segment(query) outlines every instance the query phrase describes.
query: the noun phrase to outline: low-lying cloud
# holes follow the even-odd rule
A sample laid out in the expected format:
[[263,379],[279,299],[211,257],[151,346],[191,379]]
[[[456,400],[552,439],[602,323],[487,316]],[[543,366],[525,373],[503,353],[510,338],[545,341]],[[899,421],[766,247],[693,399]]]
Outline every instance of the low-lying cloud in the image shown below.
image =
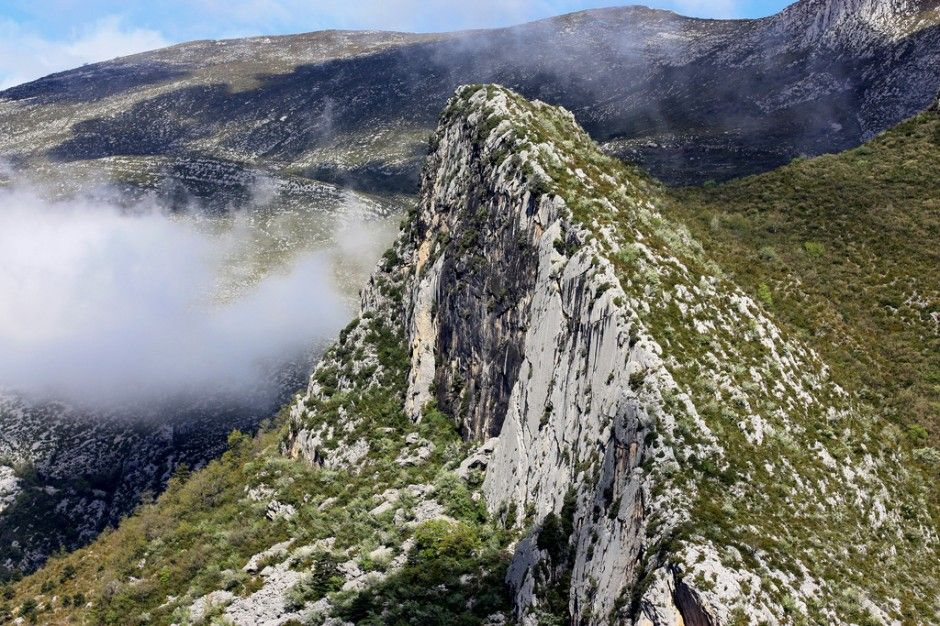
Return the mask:
[[[31,189],[0,189],[0,386],[29,394],[96,405],[231,394],[234,400],[251,401],[266,392],[264,381],[273,368],[331,338],[350,316],[349,303],[333,282],[336,249],[302,254],[281,271],[272,273],[233,298],[214,298],[222,265],[247,236],[243,228],[205,228],[195,220],[170,214],[150,204],[129,210],[90,199],[47,202]],[[357,255],[377,257],[380,251],[358,249]]]

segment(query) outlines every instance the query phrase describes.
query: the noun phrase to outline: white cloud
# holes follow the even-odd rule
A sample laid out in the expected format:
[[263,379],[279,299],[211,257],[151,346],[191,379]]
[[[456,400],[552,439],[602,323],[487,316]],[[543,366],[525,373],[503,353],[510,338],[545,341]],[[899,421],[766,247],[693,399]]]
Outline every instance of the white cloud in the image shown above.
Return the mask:
[[101,19],[81,29],[72,37],[62,40],[47,39],[15,22],[7,20],[0,21],[0,90],[56,72],[79,66],[86,63],[101,61],[166,46],[170,43],[158,32],[148,29],[127,27],[118,16],[110,16]]
[[221,394],[233,401],[269,400],[274,387],[268,373],[335,335],[350,314],[347,300],[334,279],[334,262],[346,266],[350,262],[331,258],[336,254],[376,260],[385,241],[371,242],[358,239],[355,251],[327,250],[300,255],[294,263],[234,297],[220,302],[216,296],[221,274],[252,236],[245,224],[221,231],[200,226],[190,218],[169,215],[153,207],[141,206],[130,212],[101,202],[81,199],[50,203],[29,189],[0,190],[0,387],[97,406]]

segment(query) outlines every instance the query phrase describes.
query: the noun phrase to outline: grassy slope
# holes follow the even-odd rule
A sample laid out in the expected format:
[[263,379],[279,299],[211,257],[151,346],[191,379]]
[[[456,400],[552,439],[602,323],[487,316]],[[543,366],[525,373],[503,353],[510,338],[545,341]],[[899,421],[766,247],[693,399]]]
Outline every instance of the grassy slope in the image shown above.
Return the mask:
[[[337,542],[327,554],[318,552],[294,562],[291,569],[308,572],[308,582],[294,590],[298,606],[331,593],[342,617],[366,624],[380,624],[417,615],[425,624],[476,624],[486,615],[506,608],[502,585],[509,531],[489,519],[481,502],[472,501],[467,486],[450,471],[467,449],[450,420],[432,408],[419,426],[412,423],[401,410],[408,363],[400,328],[388,328],[371,318],[353,322],[368,326],[370,348],[380,355],[378,385],[369,387],[370,377],[310,408],[320,419],[335,420],[338,409],[361,414],[373,432],[381,432],[359,472],[322,470],[281,455],[284,428],[266,429],[254,439],[235,433],[230,438],[230,451],[200,471],[175,477],[156,503],[144,505],[114,531],[106,532],[87,548],[50,560],[44,568],[13,586],[4,587],[0,602],[0,624],[20,615],[30,623],[81,624],[165,624],[186,622],[186,607],[203,594],[222,588],[245,597],[261,587],[262,577],[241,571],[250,557],[279,542],[292,538],[294,549],[333,536]],[[392,511],[374,516],[375,494],[415,484],[433,484],[436,498],[457,524],[427,522],[416,527],[395,523]],[[389,561],[371,559],[368,554],[383,544],[397,549],[410,537],[417,542],[406,565],[366,593],[338,592],[335,564],[354,557],[363,571],[386,571]],[[410,432],[436,443],[435,451],[425,463],[404,467],[394,462]],[[265,517],[270,497],[295,507],[298,513],[291,519]],[[342,363],[355,356],[341,339],[328,356]],[[248,493],[251,488],[273,489],[273,493],[256,501]],[[328,369],[319,371],[321,378],[338,375]],[[284,414],[275,423],[285,423]]]
[[687,224],[708,252],[736,282],[749,289],[786,326],[796,331],[821,352],[826,361],[839,370],[840,379],[894,421],[907,427],[916,445],[927,441],[918,425],[927,429],[935,446],[940,437],[940,171],[940,111],[918,115],[858,149],[797,162],[769,173],[716,186],[675,191],[669,213]]

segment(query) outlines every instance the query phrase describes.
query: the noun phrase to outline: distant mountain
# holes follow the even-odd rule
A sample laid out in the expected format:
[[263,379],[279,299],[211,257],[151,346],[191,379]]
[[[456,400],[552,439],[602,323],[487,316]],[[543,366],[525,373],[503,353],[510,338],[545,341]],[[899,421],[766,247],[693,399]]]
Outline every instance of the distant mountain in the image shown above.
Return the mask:
[[[586,11],[505,29],[429,35],[333,31],[291,36],[193,42],[57,74],[0,93],[0,154],[22,167],[80,162],[112,169],[104,159],[114,156],[212,158],[376,190],[415,191],[426,138],[441,107],[459,83],[494,82],[572,110],[593,137],[617,155],[638,163],[668,182],[691,182],[727,178],[770,169],[801,155],[848,149],[924,108],[940,86],[940,10],[937,0],[802,0],[775,16],[757,20],[699,20],[639,7]],[[134,166],[174,175],[164,164],[139,159]]]

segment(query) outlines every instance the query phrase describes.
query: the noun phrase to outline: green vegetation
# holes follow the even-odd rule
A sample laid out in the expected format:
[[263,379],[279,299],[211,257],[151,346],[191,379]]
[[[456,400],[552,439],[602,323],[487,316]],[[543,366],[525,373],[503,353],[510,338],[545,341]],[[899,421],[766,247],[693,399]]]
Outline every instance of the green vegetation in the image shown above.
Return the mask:
[[64,546],[81,544],[79,531],[67,512],[57,507],[60,499],[45,488],[73,490],[79,497],[94,499],[94,489],[108,487],[109,477],[103,476],[88,480],[51,480],[47,478],[40,478],[32,465],[7,463],[12,466],[19,481],[20,491],[13,504],[3,511],[3,522],[0,526],[0,583],[20,578],[20,566],[28,554],[22,546],[42,547],[50,552],[65,549]]
[[[346,442],[367,435],[373,445],[357,468],[330,470],[282,455],[281,447],[290,424],[286,409],[255,438],[234,432],[227,453],[198,472],[180,471],[155,503],[143,505],[114,531],[106,531],[89,547],[50,560],[42,570],[5,589],[0,622],[16,615],[43,623],[146,624],[182,623],[193,600],[215,590],[227,590],[242,598],[263,587],[262,567],[289,559],[289,567],[304,574],[288,595],[287,604],[295,608],[328,596],[340,614],[364,623],[384,623],[388,616],[420,615],[426,624],[479,623],[483,617],[506,607],[503,579],[511,533],[490,521],[483,506],[472,499],[468,486],[450,471],[467,450],[452,421],[430,406],[420,424],[415,424],[403,413],[403,394],[409,362],[403,344],[401,327],[368,314],[349,326],[326,356],[316,378],[326,390],[307,404],[307,425],[336,423],[341,413],[358,417],[358,426],[343,437]],[[415,501],[406,491],[409,485],[427,485],[449,518],[416,524],[397,522],[393,513],[375,514],[376,496],[391,488],[405,491],[398,503],[407,521],[414,513]],[[338,564],[352,558],[363,571],[383,574],[385,579],[362,592],[344,591]],[[434,443],[434,451],[425,462],[413,465],[396,463],[409,435]],[[292,547],[315,546],[313,553],[276,554],[262,561],[255,572],[242,569],[251,557],[290,538]],[[350,380],[337,369],[353,372],[352,364],[367,350],[379,361]],[[390,561],[412,537],[415,547],[400,570],[390,570]],[[273,499],[296,510],[293,516],[267,516],[268,504]],[[381,289],[390,302],[400,301],[400,286],[382,280]],[[369,556],[382,546],[389,548],[387,557]],[[354,346],[354,330],[364,339]]]
[[[860,598],[871,598],[884,612],[906,623],[918,623],[935,612],[935,574],[940,568],[935,531],[940,514],[935,467],[928,466],[932,448],[914,447],[932,418],[929,401],[912,415],[908,387],[857,384],[857,378],[876,377],[877,368],[868,365],[829,367],[816,354],[850,353],[844,338],[830,335],[834,348],[787,322],[786,312],[799,310],[789,300],[794,289],[828,293],[835,289],[864,293],[868,285],[891,285],[880,303],[898,308],[915,292],[925,319],[901,329],[902,319],[873,331],[868,347],[898,341],[923,358],[902,358],[928,386],[936,383],[936,337],[924,329],[936,309],[935,217],[908,217],[909,230],[896,232],[882,228],[884,259],[911,264],[908,283],[900,271],[870,280],[836,272],[833,255],[845,247],[828,232],[796,229],[791,238],[761,237],[751,243],[752,259],[778,260],[800,255],[800,267],[818,269],[787,285],[762,272],[740,282],[743,295],[722,265],[742,264],[734,247],[718,254],[703,227],[691,231],[678,220],[692,213],[709,229],[723,229],[723,215],[697,215],[696,199],[726,193],[737,184],[765,191],[770,183],[762,180],[677,192],[668,191],[639,172],[603,154],[567,113],[489,86],[483,118],[508,107],[513,128],[495,143],[492,136],[480,150],[535,154],[548,179],[530,165],[521,172],[532,188],[561,196],[586,235],[613,264],[628,299],[627,307],[636,323],[662,346],[668,370],[680,388],[663,398],[676,425],[656,434],[677,453],[678,467],[650,462],[654,503],[671,488],[689,496],[687,521],[678,527],[666,526],[652,511],[647,532],[660,541],[647,556],[647,565],[692,557],[683,567],[694,569],[698,546],[715,551],[725,567],[760,574],[761,586],[748,592],[770,600],[798,623],[828,621],[827,610],[852,623],[867,623],[873,617]],[[910,158],[929,163],[924,171],[912,173],[896,190],[886,181],[877,201],[899,208],[890,214],[903,219],[907,202],[916,197],[925,211],[935,206],[937,193],[923,177],[936,165],[935,118],[925,117],[900,128],[894,140],[920,142],[912,147],[899,146],[889,169],[900,177]],[[818,596],[804,605],[794,602],[795,588],[780,577],[808,578],[824,584]],[[890,242],[901,235],[917,240],[898,257]],[[832,179],[805,193],[823,197],[842,184]],[[470,106],[466,96],[445,111],[445,120]],[[885,419],[888,407],[908,407],[904,420]],[[778,214],[772,232],[783,232],[789,219]],[[519,165],[510,159],[493,167],[511,168]],[[895,328],[908,339],[886,338]],[[697,416],[689,411],[685,395],[695,404]],[[879,269],[877,257],[863,271]],[[791,167],[814,167],[815,159]],[[714,588],[714,581],[702,580],[702,588]],[[898,298],[898,283],[904,288],[905,299]],[[858,174],[850,166],[842,178]]]
[[508,599],[503,580],[510,556],[503,550],[506,534],[491,528],[482,533],[478,525],[461,521],[453,522],[442,518],[425,522],[414,531],[415,545],[405,567],[392,578],[348,600],[339,607],[338,616],[357,624],[381,625],[390,624],[474,625],[495,612],[508,610]]
[[665,213],[687,224],[710,256],[716,259],[731,279],[756,293],[765,304],[772,298],[775,320],[814,346],[837,372],[841,382],[902,428],[927,428],[933,446],[940,442],[940,177],[940,114],[933,110],[914,117],[859,148],[838,154],[799,160],[775,171],[713,187],[679,190],[673,193]]
[[[573,256],[586,247],[613,264],[635,332],[657,339],[676,388],[662,387],[662,404],[674,424],[656,423],[646,440],[675,450],[675,463],[650,459],[642,466],[652,485],[646,531],[657,543],[644,553],[640,576],[671,560],[691,570],[710,546],[726,568],[760,576],[741,585],[741,603],[756,597],[770,601],[794,624],[826,622],[834,611],[842,623],[872,624],[867,598],[900,623],[915,624],[936,613],[937,529],[937,426],[938,346],[934,318],[937,306],[938,115],[922,115],[855,151],[798,162],[765,176],[700,189],[666,190],[640,172],[604,155],[568,114],[490,85],[486,102],[474,106],[468,88],[447,107],[444,123],[480,105],[485,116],[473,135],[487,166],[521,177],[533,193],[560,195],[571,212],[571,228],[553,243],[557,252]],[[368,311],[344,330],[313,376],[319,391],[306,398],[299,424],[284,413],[254,439],[234,432],[228,453],[197,473],[179,472],[163,495],[83,550],[51,560],[43,570],[3,590],[0,620],[109,624],[182,624],[194,599],[221,588],[243,598],[263,587],[262,566],[284,564],[303,575],[286,598],[293,609],[327,597],[340,617],[358,623],[476,624],[509,606],[503,581],[513,532],[491,517],[475,495],[480,476],[463,481],[452,472],[469,449],[449,417],[430,404],[417,425],[405,414],[403,401],[410,362],[401,323],[403,249],[388,254],[375,283],[385,309]],[[537,573],[543,624],[564,623],[567,615],[575,492],[571,491],[560,514],[543,518],[534,539],[547,556]],[[300,428],[315,434],[326,457],[367,442],[355,464],[320,467],[284,456],[282,446]],[[377,578],[367,588],[343,590],[348,560]],[[248,559],[290,538],[290,552],[269,556],[253,572],[242,569]],[[418,493],[430,493],[445,515],[418,519]],[[670,497],[689,513],[677,526],[655,508]],[[412,441],[427,443],[422,462],[401,462]],[[657,383],[639,371],[629,386],[639,396]],[[804,579],[821,585],[806,604],[794,594]],[[689,580],[702,591],[715,590],[716,582],[698,572]],[[290,516],[268,515],[272,499],[294,511]],[[649,580],[642,577],[626,602],[636,602]],[[598,459],[581,462],[587,476],[599,470]],[[473,232],[451,242],[473,248]],[[618,285],[603,283],[594,300]],[[738,606],[731,622],[747,622]],[[525,150],[539,167],[518,157]],[[514,510],[495,517],[514,520]]]

